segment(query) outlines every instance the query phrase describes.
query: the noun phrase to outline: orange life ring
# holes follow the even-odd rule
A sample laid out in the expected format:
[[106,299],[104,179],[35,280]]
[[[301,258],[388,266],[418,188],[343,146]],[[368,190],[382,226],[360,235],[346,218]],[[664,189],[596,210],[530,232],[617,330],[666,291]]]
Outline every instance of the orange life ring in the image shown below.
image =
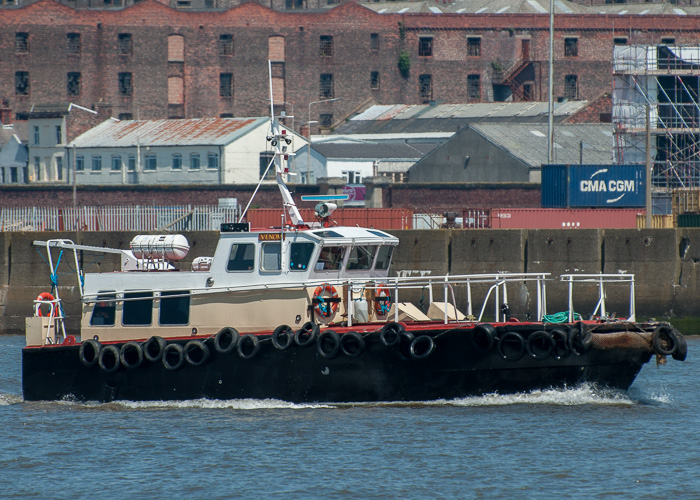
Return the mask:
[[[36,301],[48,301],[53,302],[55,299],[53,295],[47,292],[43,292],[37,297]],[[41,309],[41,303],[37,303],[35,307],[35,316],[40,317],[44,316],[43,315]]]
[[390,309],[391,299],[391,293],[389,289],[382,285],[378,285],[380,286],[376,289],[374,301],[374,307],[375,311],[378,316],[384,316],[388,314]]
[[331,284],[326,283],[317,287],[314,292],[312,301],[314,305],[314,312],[320,317],[327,318],[333,315],[337,311],[339,303],[338,298],[338,292]]

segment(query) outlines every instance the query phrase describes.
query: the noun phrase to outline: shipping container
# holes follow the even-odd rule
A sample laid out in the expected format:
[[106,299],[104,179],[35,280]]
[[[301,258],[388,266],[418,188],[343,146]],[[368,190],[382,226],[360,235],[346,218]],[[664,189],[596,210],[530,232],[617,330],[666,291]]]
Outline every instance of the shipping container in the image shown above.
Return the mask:
[[682,228],[695,228],[700,227],[700,214],[684,213],[686,214],[679,214],[677,220],[677,227]]
[[[342,226],[356,226],[380,229],[413,229],[413,212],[409,209],[401,209],[377,208],[373,209],[357,208],[338,208],[330,217],[332,224]],[[282,227],[282,209],[250,209],[247,214],[246,218],[253,228]],[[300,214],[305,222],[315,222],[316,218],[313,209],[299,209]]]
[[679,189],[674,189],[672,195],[672,214],[674,218],[674,222],[677,227],[681,227],[678,217],[682,214],[693,213],[700,213],[700,191],[696,188],[681,188]]
[[[653,214],[652,217],[652,228],[657,229],[666,229],[674,227],[673,216],[669,215]],[[646,229],[646,214],[639,214],[637,217],[637,229]]]
[[606,228],[637,228],[637,214],[645,214],[644,209],[529,209],[525,208],[519,209],[499,208],[501,209],[491,209],[491,215],[490,228],[546,229],[583,229]]
[[645,206],[646,183],[645,165],[544,165],[542,169],[541,199],[543,208],[613,208],[636,207],[641,208]]

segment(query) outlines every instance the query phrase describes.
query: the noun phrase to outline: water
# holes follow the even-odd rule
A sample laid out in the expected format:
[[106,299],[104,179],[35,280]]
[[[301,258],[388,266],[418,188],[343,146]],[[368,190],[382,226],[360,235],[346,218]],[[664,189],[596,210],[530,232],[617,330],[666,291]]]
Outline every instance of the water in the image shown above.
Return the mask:
[[689,339],[689,359],[684,363],[672,361],[658,369],[653,362],[645,367],[629,393],[604,391],[589,387],[506,396],[491,396],[420,404],[294,405],[276,401],[191,401],[180,403],[133,403],[79,404],[74,402],[24,403],[21,397],[20,351],[23,337],[0,337],[0,497],[52,499],[97,498],[517,498],[697,498],[700,491],[700,476],[694,473],[700,462],[700,403],[696,389],[700,368],[700,338]]

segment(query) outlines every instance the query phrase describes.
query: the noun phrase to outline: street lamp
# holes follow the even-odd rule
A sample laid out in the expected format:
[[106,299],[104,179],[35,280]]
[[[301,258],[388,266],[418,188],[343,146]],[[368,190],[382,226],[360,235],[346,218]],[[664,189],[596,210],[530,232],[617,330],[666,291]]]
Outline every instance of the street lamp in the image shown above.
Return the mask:
[[310,184],[310,161],[311,137],[311,106],[318,103],[338,101],[342,99],[342,97],[336,98],[326,99],[310,102],[308,105],[308,118],[307,125],[309,137],[309,142],[307,146],[307,180],[306,184]]

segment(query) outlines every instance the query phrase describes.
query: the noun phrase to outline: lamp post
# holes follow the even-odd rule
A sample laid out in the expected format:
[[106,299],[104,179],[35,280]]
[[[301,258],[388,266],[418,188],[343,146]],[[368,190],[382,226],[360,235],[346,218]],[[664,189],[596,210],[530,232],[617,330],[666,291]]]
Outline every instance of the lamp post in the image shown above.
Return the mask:
[[307,147],[307,184],[310,184],[310,160],[311,138],[311,106],[318,103],[338,101],[342,99],[342,97],[337,98],[325,99],[322,100],[313,101],[308,104],[308,118],[307,125],[309,137],[309,143]]

